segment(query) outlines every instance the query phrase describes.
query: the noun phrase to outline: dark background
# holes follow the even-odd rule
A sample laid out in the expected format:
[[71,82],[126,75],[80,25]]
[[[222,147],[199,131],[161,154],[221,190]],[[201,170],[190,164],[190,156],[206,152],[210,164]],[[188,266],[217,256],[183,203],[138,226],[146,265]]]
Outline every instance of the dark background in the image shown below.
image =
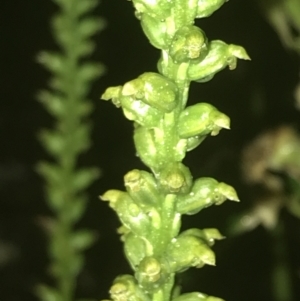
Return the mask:
[[[52,213],[46,207],[43,192],[43,181],[35,171],[36,162],[49,158],[36,138],[40,129],[51,126],[52,120],[36,100],[36,93],[46,86],[49,75],[36,61],[36,55],[41,50],[55,48],[48,22],[57,9],[51,1],[29,0],[0,0],[0,69],[1,75],[0,94],[0,301],[35,301],[34,289],[37,284],[45,282],[52,283],[47,274],[47,240],[39,220]],[[232,0],[208,19],[196,21],[210,39],[219,39],[244,46],[252,58],[251,62],[240,61],[235,71],[224,70],[211,81],[205,84],[192,84],[189,103],[210,102],[232,118],[232,131],[222,131],[218,137],[209,138],[199,148],[188,154],[185,161],[195,176],[211,176],[232,185],[238,190],[242,203],[238,204],[225,203],[222,207],[211,208],[191,217],[183,217],[183,227],[219,227],[225,234],[231,216],[251,206],[251,189],[243,183],[240,171],[240,154],[247,143],[264,130],[286,123],[299,127],[299,113],[294,108],[293,90],[298,80],[298,59],[296,55],[284,49],[275,33],[266,21],[253,0]],[[123,256],[122,245],[116,232],[119,222],[106,203],[99,202],[98,195],[111,188],[123,189],[123,174],[134,168],[144,168],[135,155],[132,139],[132,124],[110,103],[100,101],[99,97],[106,87],[122,84],[146,71],[155,71],[159,52],[149,44],[133,14],[132,3],[124,0],[103,0],[94,14],[104,17],[108,25],[96,38],[98,47],[92,59],[105,63],[107,71],[93,86],[90,96],[95,106],[92,117],[94,125],[92,149],[80,159],[82,164],[101,167],[102,175],[89,189],[90,201],[87,211],[79,226],[94,229],[98,235],[97,243],[86,253],[86,265],[78,280],[77,296],[99,299],[107,298],[110,285],[116,275],[131,272]],[[229,237],[215,246],[217,257],[217,267],[206,267],[200,270],[191,270],[182,277],[185,292],[197,290],[232,301],[272,301],[270,277],[272,262],[269,233],[263,228],[259,228],[238,238]],[[293,269],[293,284],[296,300],[300,300],[300,222],[283,211],[282,218],[286,221],[290,265]]]

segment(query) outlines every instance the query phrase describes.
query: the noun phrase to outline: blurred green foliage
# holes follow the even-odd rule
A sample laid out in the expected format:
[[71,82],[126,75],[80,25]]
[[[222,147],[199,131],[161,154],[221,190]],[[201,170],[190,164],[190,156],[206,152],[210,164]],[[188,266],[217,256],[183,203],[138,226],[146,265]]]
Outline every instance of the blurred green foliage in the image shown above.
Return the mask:
[[87,99],[92,84],[103,72],[103,66],[95,62],[87,61],[87,57],[91,55],[95,47],[95,42],[91,39],[104,25],[103,20],[95,17],[91,14],[98,4],[98,0],[87,0],[83,1],[71,0],[54,0],[58,7],[58,11],[52,21],[53,36],[59,47],[59,51],[55,52],[46,51],[39,54],[38,61],[53,74],[49,83],[50,89],[40,92],[39,98],[46,109],[54,118],[55,124],[53,130],[43,130],[40,134],[40,139],[46,150],[54,158],[53,162],[39,162],[38,171],[44,176],[48,204],[54,214],[47,222],[47,230],[49,238],[50,271],[55,281],[55,287],[41,285],[38,289],[38,294],[43,301],[69,301],[74,300],[74,294],[76,287],[76,279],[84,264],[83,252],[92,245],[95,239],[93,232],[89,230],[76,229],[76,225],[83,216],[88,200],[85,190],[99,175],[98,168],[78,167],[78,160],[80,155],[89,149],[90,145],[91,125],[89,119],[93,106]]

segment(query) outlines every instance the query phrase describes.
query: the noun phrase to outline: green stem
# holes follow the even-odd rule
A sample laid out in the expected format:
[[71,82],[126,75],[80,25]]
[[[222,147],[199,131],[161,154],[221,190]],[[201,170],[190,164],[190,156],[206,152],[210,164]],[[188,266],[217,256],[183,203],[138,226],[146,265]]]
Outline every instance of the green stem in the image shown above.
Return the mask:
[[285,238],[285,232],[283,220],[279,220],[278,224],[275,229],[271,233],[272,241],[272,245],[274,260],[274,264],[272,274],[272,284],[273,294],[274,300],[279,301],[288,301],[293,300],[292,283],[291,278],[291,274],[288,261],[288,252],[286,243]]

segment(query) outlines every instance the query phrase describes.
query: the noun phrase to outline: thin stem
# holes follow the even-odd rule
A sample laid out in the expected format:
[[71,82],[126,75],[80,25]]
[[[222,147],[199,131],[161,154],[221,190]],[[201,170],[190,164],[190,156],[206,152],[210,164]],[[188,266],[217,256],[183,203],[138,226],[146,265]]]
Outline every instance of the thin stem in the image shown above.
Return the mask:
[[292,288],[291,273],[288,261],[288,252],[286,243],[285,239],[285,235],[284,222],[280,219],[275,229],[271,232],[272,240],[272,245],[274,260],[274,264],[272,274],[272,282],[273,296],[275,301],[288,301],[293,300],[293,293]]

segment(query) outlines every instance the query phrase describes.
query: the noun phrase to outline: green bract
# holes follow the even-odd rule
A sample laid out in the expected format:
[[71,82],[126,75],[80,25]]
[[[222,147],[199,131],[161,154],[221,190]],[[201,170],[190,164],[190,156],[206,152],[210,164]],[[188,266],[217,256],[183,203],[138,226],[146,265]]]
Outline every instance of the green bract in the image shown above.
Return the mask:
[[[193,228],[180,233],[181,216],[194,214],[209,206],[222,204],[226,200],[239,201],[235,191],[230,185],[205,177],[194,180],[188,167],[181,163],[187,152],[193,150],[209,135],[217,135],[221,129],[230,129],[230,118],[210,104],[203,102],[187,107],[188,92],[191,81],[205,82],[213,78],[215,74],[228,66],[232,70],[237,66],[237,59],[249,59],[245,50],[240,46],[225,43],[221,41],[209,41],[203,30],[194,25],[195,18],[207,17],[227,1],[221,0],[132,0],[137,16],[148,39],[153,46],[162,50],[157,72],[146,72],[121,86],[108,88],[101,97],[106,100],[110,99],[117,107],[121,107],[126,117],[134,123],[134,142],[138,156],[151,172],[134,169],[124,176],[126,192],[111,189],[100,198],[110,202],[110,206],[116,211],[123,225],[120,232],[125,245],[125,253],[134,272],[135,278],[127,275],[118,277],[111,290],[111,298],[115,301],[134,301],[138,300],[171,301],[176,272],[181,272],[191,267],[199,268],[206,264],[215,266],[215,255],[211,248],[216,240],[220,240],[224,238],[217,229],[211,228],[202,230]],[[221,301],[221,299],[200,293],[176,295],[175,301]]]

